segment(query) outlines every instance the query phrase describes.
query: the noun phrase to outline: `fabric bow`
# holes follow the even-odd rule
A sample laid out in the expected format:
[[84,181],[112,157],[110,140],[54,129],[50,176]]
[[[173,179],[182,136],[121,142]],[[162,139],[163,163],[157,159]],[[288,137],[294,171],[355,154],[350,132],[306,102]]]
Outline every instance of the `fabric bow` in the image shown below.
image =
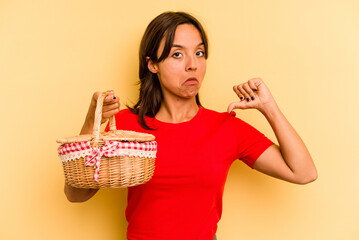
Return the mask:
[[119,145],[117,144],[115,144],[111,141],[107,141],[103,147],[101,148],[92,148],[91,151],[90,156],[89,154],[85,163],[85,166],[94,166],[95,164],[95,171],[93,180],[94,179],[97,183],[99,180],[100,163],[102,155],[103,156],[107,156],[109,157],[114,156],[115,152],[119,147]]

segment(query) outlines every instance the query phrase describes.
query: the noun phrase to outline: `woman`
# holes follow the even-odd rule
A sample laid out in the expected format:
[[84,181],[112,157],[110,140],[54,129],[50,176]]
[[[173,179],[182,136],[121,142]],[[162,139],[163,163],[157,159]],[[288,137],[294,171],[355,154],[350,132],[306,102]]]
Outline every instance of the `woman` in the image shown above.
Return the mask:
[[[267,87],[259,77],[233,87],[240,100],[229,105],[227,113],[220,113],[203,108],[199,101],[198,93],[206,71],[206,61],[208,54],[208,44],[206,35],[200,23],[191,15],[181,12],[165,12],[154,19],[147,28],[140,45],[140,88],[139,99],[133,108],[123,110],[119,112],[119,99],[113,93],[105,99],[103,110],[103,119],[107,119],[116,113],[116,122],[119,129],[147,132],[155,135],[158,146],[155,175],[148,183],[128,189],[128,203],[126,214],[128,225],[127,238],[132,240],[141,239],[194,239],[207,240],[215,238],[217,224],[221,217],[223,189],[229,168],[235,159],[240,159],[252,168],[274,177],[297,184],[304,184],[314,181],[317,177],[316,168],[304,143],[281,112]],[[277,138],[279,146],[274,145],[270,140],[251,126],[235,117],[232,109],[256,109],[264,115],[270,124]],[[65,194],[72,203],[86,201],[95,194],[97,190],[73,188],[65,184]],[[88,134],[92,132],[94,114],[98,92],[93,97],[81,134]]]

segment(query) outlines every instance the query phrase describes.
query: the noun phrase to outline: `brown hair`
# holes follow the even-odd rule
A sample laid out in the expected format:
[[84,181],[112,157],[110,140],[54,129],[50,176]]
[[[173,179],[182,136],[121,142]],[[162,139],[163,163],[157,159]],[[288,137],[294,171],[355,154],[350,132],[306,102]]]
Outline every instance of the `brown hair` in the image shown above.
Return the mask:
[[[197,28],[202,38],[204,48],[205,60],[208,56],[208,42],[206,34],[202,26],[196,18],[185,12],[175,12],[169,11],[161,14],[152,20],[146,29],[140,44],[139,55],[139,83],[140,85],[139,98],[137,102],[132,108],[128,107],[133,113],[138,114],[140,123],[142,127],[149,130],[153,130],[147,124],[145,120],[145,116],[151,117],[155,117],[160,108],[163,98],[161,87],[157,75],[149,71],[146,57],[148,57],[155,63],[160,62],[167,58],[172,47],[177,26],[183,24],[190,24]],[[166,39],[163,51],[159,59],[157,56],[157,52],[161,41],[164,36]],[[198,94],[196,96],[196,103],[201,106]]]

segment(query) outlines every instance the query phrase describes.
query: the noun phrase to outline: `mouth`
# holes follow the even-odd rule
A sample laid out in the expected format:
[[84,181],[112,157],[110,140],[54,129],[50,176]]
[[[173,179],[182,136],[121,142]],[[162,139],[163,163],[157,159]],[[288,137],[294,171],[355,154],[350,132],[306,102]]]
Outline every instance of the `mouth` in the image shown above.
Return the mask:
[[198,78],[192,77],[190,78],[188,78],[185,82],[184,84],[187,85],[195,85],[199,83],[200,82],[196,79]]

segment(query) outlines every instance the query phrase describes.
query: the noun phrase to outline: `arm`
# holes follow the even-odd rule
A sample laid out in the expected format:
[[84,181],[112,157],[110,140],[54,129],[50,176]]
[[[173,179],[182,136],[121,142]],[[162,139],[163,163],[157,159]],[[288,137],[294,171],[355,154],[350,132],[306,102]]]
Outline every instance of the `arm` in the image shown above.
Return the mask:
[[280,147],[273,145],[263,152],[261,156],[257,159],[253,167],[257,170],[268,175],[290,182],[300,184],[305,184],[314,181],[317,177],[317,172],[313,161],[304,143],[280,110],[270,92],[261,79],[257,78],[249,80],[248,82],[234,87],[234,90],[241,100],[240,102],[233,103],[229,105],[228,110],[230,113],[234,108],[243,109],[253,108],[258,110],[265,116],[272,128],[275,134]]
[[[98,189],[89,189],[77,188],[70,186],[65,182],[64,191],[67,198],[70,202],[82,202],[86,201],[91,198],[97,193]],[[80,133],[80,135],[85,134],[92,134],[96,107],[97,103],[97,99],[100,93],[101,92],[97,92],[93,94],[91,102],[84,124]],[[102,123],[106,122],[107,119],[119,111],[119,98],[112,94],[104,99],[102,118]]]

